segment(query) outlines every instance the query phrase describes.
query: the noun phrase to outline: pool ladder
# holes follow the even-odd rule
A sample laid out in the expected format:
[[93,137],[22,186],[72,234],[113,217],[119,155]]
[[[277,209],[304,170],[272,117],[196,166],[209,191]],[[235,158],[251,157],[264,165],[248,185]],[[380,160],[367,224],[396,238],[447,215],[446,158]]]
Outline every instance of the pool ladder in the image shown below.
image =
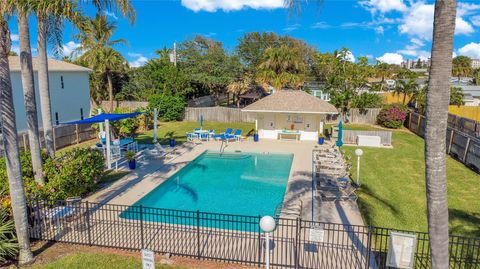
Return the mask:
[[222,142],[220,148],[220,154],[224,153],[225,149],[228,145],[229,144],[225,142],[225,139],[222,139]]

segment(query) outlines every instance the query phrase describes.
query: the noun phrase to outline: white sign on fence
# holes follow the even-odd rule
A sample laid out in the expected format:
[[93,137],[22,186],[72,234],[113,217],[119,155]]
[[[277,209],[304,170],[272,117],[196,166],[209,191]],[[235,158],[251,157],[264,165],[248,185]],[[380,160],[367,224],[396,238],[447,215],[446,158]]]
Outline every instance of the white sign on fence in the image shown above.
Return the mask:
[[141,251],[142,263],[142,269],[155,269],[155,259],[154,252],[150,250],[146,249],[142,249]]
[[410,234],[395,232],[391,232],[390,237],[387,256],[387,260],[386,265],[390,267],[410,269],[414,267],[414,256],[416,248],[416,239],[417,239],[415,234]]
[[318,226],[312,226],[309,230],[309,241],[316,242],[320,242],[320,243],[324,242],[324,229]]

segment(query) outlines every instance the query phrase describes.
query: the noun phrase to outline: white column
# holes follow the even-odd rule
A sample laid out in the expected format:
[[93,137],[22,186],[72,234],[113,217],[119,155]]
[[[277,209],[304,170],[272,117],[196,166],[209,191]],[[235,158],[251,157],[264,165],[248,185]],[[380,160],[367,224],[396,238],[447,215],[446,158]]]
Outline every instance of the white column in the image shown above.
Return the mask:
[[[103,132],[103,123],[99,123],[99,131],[102,132]],[[98,113],[99,115],[102,114],[102,111],[100,107],[98,110]]]
[[270,267],[270,245],[269,232],[265,232],[266,243],[265,248],[265,257],[266,269],[269,269]]
[[356,175],[357,173],[356,177],[357,185],[360,186],[360,156],[357,156],[357,169],[356,173],[357,171]]
[[106,119],[105,122],[106,141],[106,150],[107,168],[109,169],[113,168],[111,166],[111,151],[110,138],[109,121],[110,120]]
[[258,133],[258,121],[259,120],[255,119],[255,129]]
[[158,114],[157,108],[154,108],[154,122],[153,139],[153,143],[157,143],[157,112]]

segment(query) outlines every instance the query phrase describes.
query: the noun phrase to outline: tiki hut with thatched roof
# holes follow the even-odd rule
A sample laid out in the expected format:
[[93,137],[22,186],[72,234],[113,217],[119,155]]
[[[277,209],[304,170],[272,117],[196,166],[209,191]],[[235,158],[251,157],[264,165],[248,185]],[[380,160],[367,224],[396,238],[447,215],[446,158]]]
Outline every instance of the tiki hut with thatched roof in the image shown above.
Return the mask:
[[300,140],[317,140],[319,132],[323,132],[323,127],[328,118],[338,114],[338,110],[331,104],[300,90],[280,90],[242,109],[243,112],[255,114],[256,120],[256,128],[260,138],[272,139],[293,138]]

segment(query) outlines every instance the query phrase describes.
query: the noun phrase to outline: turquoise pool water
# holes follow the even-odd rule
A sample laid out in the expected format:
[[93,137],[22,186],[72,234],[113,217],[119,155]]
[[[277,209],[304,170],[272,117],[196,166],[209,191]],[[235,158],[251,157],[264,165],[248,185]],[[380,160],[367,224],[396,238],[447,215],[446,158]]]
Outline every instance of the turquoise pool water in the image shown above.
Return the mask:
[[[122,213],[121,217],[131,219],[139,219],[138,206],[153,208],[220,213],[246,216],[273,215],[277,205],[283,202],[285,192],[293,158],[292,154],[237,153],[233,152],[221,154],[217,152],[206,151],[197,158],[134,204],[134,205]],[[143,219],[151,221],[170,222],[178,222],[174,213],[169,213],[174,217],[152,218],[152,214],[144,214]]]

